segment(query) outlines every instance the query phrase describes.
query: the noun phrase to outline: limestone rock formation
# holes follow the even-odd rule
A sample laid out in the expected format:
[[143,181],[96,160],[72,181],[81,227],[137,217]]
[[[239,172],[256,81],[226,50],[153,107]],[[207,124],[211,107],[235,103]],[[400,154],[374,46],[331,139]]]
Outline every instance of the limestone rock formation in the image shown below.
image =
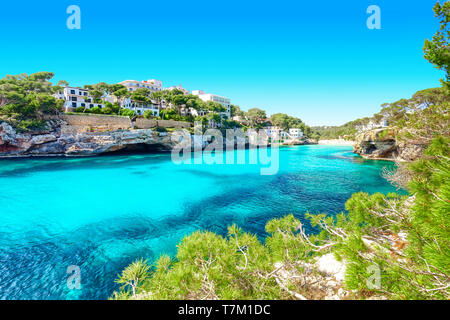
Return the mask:
[[402,133],[396,128],[377,128],[360,133],[356,137],[353,151],[365,158],[370,159],[383,159],[399,161],[413,161],[417,159],[421,156],[424,146],[419,143],[415,144],[411,142],[399,141],[397,137]]
[[36,132],[19,133],[12,126],[5,122],[0,123],[0,157],[54,156],[82,156],[97,155],[111,152],[124,151],[130,150],[131,151],[152,150],[165,151],[171,150],[174,144],[171,140],[171,135],[163,135],[151,129],[127,130],[119,130],[103,132],[81,132],[68,125],[62,120],[52,120],[48,122],[47,129]]

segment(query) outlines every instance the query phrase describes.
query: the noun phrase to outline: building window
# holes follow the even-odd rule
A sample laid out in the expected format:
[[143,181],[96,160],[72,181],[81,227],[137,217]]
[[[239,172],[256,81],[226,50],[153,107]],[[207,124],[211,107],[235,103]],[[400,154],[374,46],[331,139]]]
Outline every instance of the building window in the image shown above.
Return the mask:
[[90,106],[90,108],[93,107],[93,104],[90,104],[89,108]]
[[71,94],[75,94],[75,90],[71,90],[71,92],[70,90]]
[[85,103],[81,103],[81,106],[84,107],[85,107]]
[[77,104],[76,103],[72,103],[72,107],[76,108],[77,106]]

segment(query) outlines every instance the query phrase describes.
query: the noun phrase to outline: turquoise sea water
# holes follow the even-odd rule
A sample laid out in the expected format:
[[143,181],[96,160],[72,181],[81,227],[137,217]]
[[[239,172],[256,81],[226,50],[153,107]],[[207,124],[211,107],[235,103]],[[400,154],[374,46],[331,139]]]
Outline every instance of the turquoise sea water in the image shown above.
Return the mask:
[[[393,166],[389,162],[364,160],[351,152],[351,147],[299,146],[280,149],[280,170],[275,176],[261,176],[259,165],[175,165],[168,154],[109,156],[92,158],[0,160],[0,299],[106,299],[118,288],[114,281],[118,273],[136,258],[145,257],[151,262],[163,253],[175,254],[176,245],[183,236],[200,229],[225,234],[228,225],[236,223],[245,230],[264,238],[264,226],[269,219],[292,213],[301,219],[306,211],[314,213],[326,212],[335,214],[344,210],[345,201],[356,191],[389,193],[396,190],[379,175],[383,166]],[[69,290],[67,286],[67,268],[71,265],[79,266],[81,271],[81,290]]]

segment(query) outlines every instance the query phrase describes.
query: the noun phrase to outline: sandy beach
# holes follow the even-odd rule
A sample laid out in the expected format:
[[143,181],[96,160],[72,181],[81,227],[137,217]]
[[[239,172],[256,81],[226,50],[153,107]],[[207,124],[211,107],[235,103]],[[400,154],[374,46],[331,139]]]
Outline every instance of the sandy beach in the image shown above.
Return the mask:
[[320,145],[330,145],[347,146],[353,146],[355,142],[353,141],[349,141],[342,139],[332,139],[330,140],[319,140],[318,143]]

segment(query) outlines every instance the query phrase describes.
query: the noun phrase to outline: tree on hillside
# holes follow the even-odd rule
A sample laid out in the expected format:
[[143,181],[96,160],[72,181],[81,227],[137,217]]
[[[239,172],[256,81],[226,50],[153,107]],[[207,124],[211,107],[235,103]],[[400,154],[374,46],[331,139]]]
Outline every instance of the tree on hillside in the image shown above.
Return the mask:
[[123,106],[123,100],[127,98],[131,97],[131,94],[126,87],[124,87],[116,90],[111,94],[114,96],[115,96],[119,105],[119,113],[120,111],[120,110]]
[[162,100],[163,100],[169,104],[169,106],[177,110],[177,111],[180,116],[182,111],[186,106],[186,102],[188,98],[185,96],[184,92],[178,89],[175,89],[171,90],[167,90],[161,91],[161,96]]
[[231,117],[240,116],[238,117],[244,118],[245,114],[245,112],[241,110],[241,108],[239,106],[235,105],[231,105],[230,108],[231,113]]
[[121,84],[111,84],[113,85],[109,85],[110,90],[110,94],[112,94],[117,91],[123,89],[127,89],[126,86],[125,86]]
[[27,130],[42,127],[45,123],[44,116],[50,114],[57,114],[61,111],[62,101],[58,100],[52,96],[56,90],[50,81],[53,78],[54,74],[50,72],[40,72],[31,75],[21,74],[17,76],[9,75],[0,80],[0,119],[9,123],[21,130]]
[[131,99],[135,104],[135,114],[136,112],[136,108],[139,104],[141,106],[145,105],[147,105],[151,102],[150,95],[151,97],[151,92],[149,89],[145,88],[137,88],[131,95]]
[[252,108],[248,110],[247,115],[250,125],[254,127],[257,126],[267,118],[266,113],[264,110],[257,108]]
[[[392,103],[387,103],[383,104],[381,109],[380,114],[381,115],[388,120],[390,124],[395,125],[401,125],[401,123],[407,115],[410,110],[410,105],[408,99],[401,99],[397,101]],[[371,118],[367,118],[369,122]]]
[[88,90],[89,96],[91,96],[92,97],[94,102],[97,103],[101,103],[102,100],[101,99],[104,95],[104,91],[100,86],[94,85],[86,85],[85,84],[84,89]]
[[57,86],[64,87],[68,87],[69,85],[69,83],[65,80],[61,80],[57,82]]
[[206,103],[197,96],[190,94],[186,96],[186,104],[185,102],[186,107],[190,112],[190,110],[194,110],[198,113],[200,113],[202,111],[206,111]]
[[281,113],[278,113],[271,115],[270,119],[273,125],[281,128],[285,130],[287,130],[289,126],[288,122],[289,116],[286,114]]
[[172,107],[167,107],[164,111],[162,115],[162,119],[165,120],[179,120],[180,118],[178,111],[178,110]]
[[288,116],[288,121],[287,119],[288,125],[288,129],[293,128],[299,128],[303,130],[304,133],[307,130],[305,125],[302,121],[301,119],[294,117]]
[[217,124],[221,124],[222,120],[222,118],[220,114],[216,112],[211,112],[207,114],[207,118],[214,121]]
[[210,101],[209,100],[206,104],[206,109],[205,111],[213,112],[218,113],[227,111],[226,110],[226,109],[221,103]]
[[450,47],[449,43],[450,35],[450,31],[448,26],[450,22],[450,1],[445,1],[442,6],[438,1],[435,5],[433,9],[436,17],[440,19],[440,27],[436,34],[433,36],[432,40],[426,40],[423,50],[425,58],[437,68],[446,72],[446,79],[442,81],[446,88],[450,90],[450,74],[449,70],[450,62]]
[[450,95],[446,89],[442,87],[432,88],[419,91],[414,94],[411,100],[413,104],[418,105],[423,105],[423,107],[428,107],[432,105],[436,105],[444,103],[450,103]]
[[103,92],[103,95],[101,96],[107,96],[111,94],[112,90],[112,86],[104,82],[101,82],[95,85],[95,86],[98,90]]

